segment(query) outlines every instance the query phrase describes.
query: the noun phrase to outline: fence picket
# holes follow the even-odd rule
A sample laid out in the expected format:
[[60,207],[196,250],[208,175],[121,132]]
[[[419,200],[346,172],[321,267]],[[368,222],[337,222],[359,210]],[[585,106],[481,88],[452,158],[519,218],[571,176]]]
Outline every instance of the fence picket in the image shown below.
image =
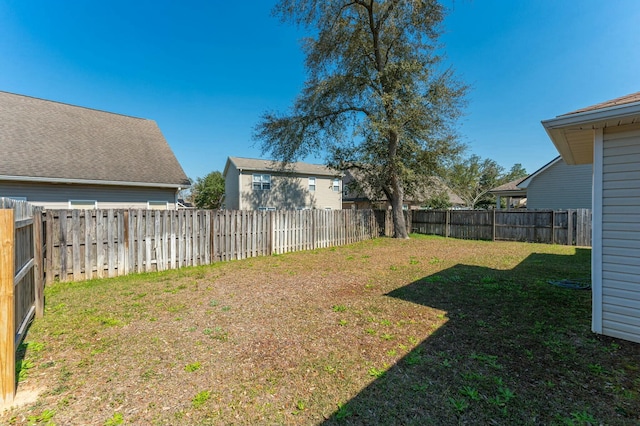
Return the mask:
[[[591,211],[586,209],[563,211],[539,210],[458,211],[454,210],[440,211],[436,210],[426,211],[413,211],[412,216],[412,232],[424,234],[430,234],[465,239],[471,239],[536,242],[558,244],[591,246]],[[387,230],[386,235],[393,233]],[[382,223],[380,218],[377,223]]]
[[0,271],[0,404],[12,402],[15,396],[16,350],[26,333],[28,325],[34,317],[42,317],[44,309],[44,284],[43,217],[42,209],[31,205],[26,202],[0,198]]
[[46,213],[46,282],[98,278],[125,275],[129,273],[159,271],[193,265],[209,264],[213,262],[334,246],[371,238],[377,236],[378,224],[372,211],[328,211],[320,210],[298,211],[200,211],[186,210],[170,211],[136,210],[51,210]]

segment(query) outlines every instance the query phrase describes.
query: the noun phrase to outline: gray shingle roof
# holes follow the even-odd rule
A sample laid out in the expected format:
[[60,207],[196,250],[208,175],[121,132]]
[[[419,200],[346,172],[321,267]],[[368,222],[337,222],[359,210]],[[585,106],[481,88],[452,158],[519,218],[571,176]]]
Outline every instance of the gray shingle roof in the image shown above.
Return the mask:
[[154,121],[122,115],[0,91],[0,176],[16,176],[28,178],[109,182],[150,184],[158,184],[166,186],[188,186],[188,179],[157,125]]
[[[237,167],[235,168],[251,171],[269,171],[276,172],[281,170],[281,163],[270,160],[235,157],[229,157],[229,161],[233,163]],[[294,173],[309,175],[318,175],[339,177],[343,174],[333,169],[331,169],[323,165],[313,164],[302,162],[295,162],[290,165]]]
[[583,112],[591,111],[595,111],[601,109],[622,105],[638,102],[640,102],[640,92],[629,94],[624,96],[607,101],[594,105],[579,109],[563,115],[568,115],[575,114]]
[[518,184],[528,177],[522,177],[517,179],[516,179],[494,188],[489,191],[490,193],[504,191],[518,191],[523,189],[519,187],[518,188]]

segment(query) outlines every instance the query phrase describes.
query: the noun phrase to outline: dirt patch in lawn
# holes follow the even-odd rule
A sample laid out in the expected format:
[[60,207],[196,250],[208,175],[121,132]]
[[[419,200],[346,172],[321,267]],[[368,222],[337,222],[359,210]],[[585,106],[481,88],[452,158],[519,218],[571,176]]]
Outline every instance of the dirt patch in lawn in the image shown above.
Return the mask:
[[590,332],[590,293],[551,286],[548,281],[564,279],[588,281],[590,250],[548,245],[478,242],[422,237],[405,241],[379,239],[353,245],[117,279],[53,285],[46,289],[46,316],[32,325],[23,348],[24,358],[19,389],[44,388],[37,401],[2,412],[2,424],[318,424],[322,423],[381,424],[636,424],[640,419],[640,345],[596,336]]

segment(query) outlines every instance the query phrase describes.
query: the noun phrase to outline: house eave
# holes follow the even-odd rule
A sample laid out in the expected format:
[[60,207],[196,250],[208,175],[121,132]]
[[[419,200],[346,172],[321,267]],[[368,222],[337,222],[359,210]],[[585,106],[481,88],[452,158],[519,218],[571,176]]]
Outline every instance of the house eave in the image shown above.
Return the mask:
[[502,191],[489,191],[489,194],[490,193],[497,196],[501,196],[520,197],[526,197],[528,191],[524,190],[504,190]]
[[186,182],[178,184],[172,183],[133,182],[119,181],[92,180],[84,179],[56,178],[43,177],[25,176],[20,176],[0,175],[0,181],[9,181],[26,182],[45,183],[68,184],[100,185],[105,186],[124,186],[145,187],[168,188],[184,189],[190,186],[190,184]]
[[341,172],[336,171],[334,172],[323,172],[290,170],[285,169],[283,170],[276,168],[262,168],[242,167],[237,168],[241,172],[247,172],[251,173],[255,172],[262,173],[268,173],[277,175],[296,176],[322,176],[336,178],[345,175]]
[[[566,163],[571,165],[578,164],[587,164],[593,162],[593,130],[598,129],[640,123],[640,102],[626,104],[562,115],[555,118],[541,121],[545,130]],[[590,140],[590,146],[585,146],[584,140]]]

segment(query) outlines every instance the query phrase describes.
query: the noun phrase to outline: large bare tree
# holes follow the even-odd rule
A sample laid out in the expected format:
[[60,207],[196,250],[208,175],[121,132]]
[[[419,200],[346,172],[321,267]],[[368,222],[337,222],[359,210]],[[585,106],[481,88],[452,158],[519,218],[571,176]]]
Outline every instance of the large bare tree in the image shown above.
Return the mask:
[[287,113],[266,112],[256,127],[255,138],[261,142],[264,152],[285,163],[323,152],[328,166],[341,170],[356,169],[361,180],[357,183],[386,198],[391,203],[396,238],[408,238],[402,207],[405,194],[410,194],[421,180],[434,174],[447,156],[460,153],[462,145],[457,142],[454,128],[455,120],[459,115],[466,87],[455,80],[452,70],[444,67],[438,41],[445,10],[436,0],[281,0],[273,12],[282,19],[305,27],[313,35],[303,41],[308,77],[302,90]]

